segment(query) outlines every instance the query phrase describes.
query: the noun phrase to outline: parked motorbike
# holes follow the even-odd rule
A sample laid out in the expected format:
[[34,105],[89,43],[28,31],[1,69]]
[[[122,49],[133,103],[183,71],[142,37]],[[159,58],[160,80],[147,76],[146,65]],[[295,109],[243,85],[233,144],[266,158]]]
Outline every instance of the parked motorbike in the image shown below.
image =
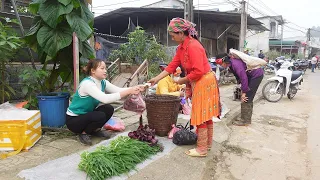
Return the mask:
[[229,72],[229,68],[225,68],[217,64],[216,65],[215,59],[214,57],[209,59],[211,68],[216,74],[217,79],[219,83],[219,85],[222,84],[233,83],[237,83],[236,80],[236,79],[233,74]]
[[293,69],[296,71],[302,71],[304,74],[308,68],[309,64],[307,61],[303,60],[298,60],[294,62],[293,65],[294,65]]
[[275,72],[275,67],[274,63],[268,63],[264,68],[264,72],[268,74],[271,74]]
[[262,93],[265,99],[270,102],[276,102],[280,101],[283,96],[284,95],[288,95],[287,96],[290,100],[294,98],[297,93],[299,89],[299,84],[300,86],[303,81],[303,75],[302,71],[294,71],[293,68],[293,63],[288,61],[282,61],[284,62],[279,62],[277,63],[281,64],[280,69],[276,70],[275,76],[271,78],[269,78],[267,83],[263,86]]

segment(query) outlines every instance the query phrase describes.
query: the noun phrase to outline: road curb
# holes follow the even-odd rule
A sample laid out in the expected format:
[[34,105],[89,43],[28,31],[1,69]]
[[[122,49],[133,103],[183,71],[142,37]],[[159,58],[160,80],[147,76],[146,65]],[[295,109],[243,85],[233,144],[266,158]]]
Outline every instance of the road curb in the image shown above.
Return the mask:
[[[232,121],[236,118],[241,114],[241,109],[240,102],[239,100],[239,105],[229,111],[226,115],[222,120],[221,122],[215,123],[213,140],[218,143],[223,143],[228,141],[232,132],[231,128],[230,128],[232,125]],[[268,76],[265,76],[265,77],[262,81],[257,92],[253,102],[255,104],[259,103],[263,98],[262,91],[263,84],[264,84],[267,82]]]
[[[229,112],[229,114],[227,114],[225,120],[224,120],[227,126],[233,125],[232,124],[233,119],[234,119],[241,114],[241,107],[239,103],[239,106],[234,110]],[[263,98],[263,97],[262,93],[258,93],[260,94],[257,94],[253,102],[253,104],[256,104],[260,102]]]

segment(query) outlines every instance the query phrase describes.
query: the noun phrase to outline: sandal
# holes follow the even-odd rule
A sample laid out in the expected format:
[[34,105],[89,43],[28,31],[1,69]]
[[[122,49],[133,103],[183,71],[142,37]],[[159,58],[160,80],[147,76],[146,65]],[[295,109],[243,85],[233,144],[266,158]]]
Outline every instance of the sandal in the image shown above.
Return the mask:
[[184,152],[188,155],[194,157],[206,157],[207,155],[207,153],[203,154],[201,154],[198,152],[197,152],[195,148],[193,149],[192,149],[188,151]]

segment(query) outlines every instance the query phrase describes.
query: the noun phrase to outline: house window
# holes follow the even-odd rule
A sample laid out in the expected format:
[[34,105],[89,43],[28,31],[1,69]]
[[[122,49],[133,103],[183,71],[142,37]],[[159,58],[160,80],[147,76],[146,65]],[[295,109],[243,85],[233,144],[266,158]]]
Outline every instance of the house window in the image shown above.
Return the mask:
[[270,36],[271,38],[275,38],[276,36],[276,23],[275,22],[271,22],[270,25]]

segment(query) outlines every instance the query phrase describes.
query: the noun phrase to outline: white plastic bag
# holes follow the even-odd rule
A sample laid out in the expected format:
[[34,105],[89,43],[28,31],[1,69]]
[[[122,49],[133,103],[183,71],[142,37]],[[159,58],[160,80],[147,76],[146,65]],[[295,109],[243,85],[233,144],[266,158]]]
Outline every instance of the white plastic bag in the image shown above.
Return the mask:
[[231,54],[236,58],[240,59],[244,62],[245,62],[247,66],[247,70],[251,70],[260,68],[261,67],[266,65],[267,63],[266,61],[257,57],[251,56],[248,55],[244,53],[234,49],[230,49],[230,54]]
[[0,109],[13,110],[19,109],[17,108],[13,105],[8,102],[4,102],[6,103],[0,104]]

